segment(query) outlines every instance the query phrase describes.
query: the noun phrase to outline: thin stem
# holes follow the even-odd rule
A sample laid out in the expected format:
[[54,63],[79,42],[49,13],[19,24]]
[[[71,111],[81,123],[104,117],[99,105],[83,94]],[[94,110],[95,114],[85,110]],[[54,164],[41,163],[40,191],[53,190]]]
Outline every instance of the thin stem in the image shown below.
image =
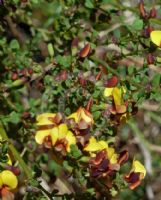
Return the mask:
[[9,148],[13,154],[16,159],[17,160],[24,171],[24,172],[29,180],[30,179],[32,178],[32,172],[31,170],[24,161],[21,157],[19,153],[13,145],[14,144],[11,144],[6,132],[1,122],[0,123],[0,134],[5,141],[6,139],[9,143]]

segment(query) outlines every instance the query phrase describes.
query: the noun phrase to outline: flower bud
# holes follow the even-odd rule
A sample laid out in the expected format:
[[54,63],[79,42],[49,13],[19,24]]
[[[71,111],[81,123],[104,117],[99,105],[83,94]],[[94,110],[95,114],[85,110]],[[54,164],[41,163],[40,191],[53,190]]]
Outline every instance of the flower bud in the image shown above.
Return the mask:
[[157,14],[157,12],[155,8],[152,8],[150,11],[149,17],[152,18],[156,18]]
[[147,57],[147,63],[150,64],[154,64],[155,60],[155,57],[151,54],[149,53]]
[[23,119],[27,119],[31,117],[29,116],[31,116],[29,112],[23,112],[22,117]]
[[13,72],[11,76],[12,81],[13,80],[17,80],[18,78],[18,74],[15,72]]
[[142,18],[146,18],[146,14],[147,15],[144,7],[144,3],[143,0],[141,0],[139,6],[140,15]]

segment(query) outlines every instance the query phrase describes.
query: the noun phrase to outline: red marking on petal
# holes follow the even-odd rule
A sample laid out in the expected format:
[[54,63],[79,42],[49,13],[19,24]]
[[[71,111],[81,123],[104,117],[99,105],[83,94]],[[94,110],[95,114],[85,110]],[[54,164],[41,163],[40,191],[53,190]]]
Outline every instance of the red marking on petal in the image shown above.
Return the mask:
[[46,148],[51,148],[52,146],[52,141],[51,136],[46,136],[44,139],[43,143]]
[[91,164],[95,165],[99,165],[103,160],[106,156],[106,151],[103,150],[99,152],[96,154],[96,157],[91,159],[90,162]]
[[129,157],[129,154],[127,150],[122,151],[119,155],[118,162],[120,165],[121,165],[127,161]]

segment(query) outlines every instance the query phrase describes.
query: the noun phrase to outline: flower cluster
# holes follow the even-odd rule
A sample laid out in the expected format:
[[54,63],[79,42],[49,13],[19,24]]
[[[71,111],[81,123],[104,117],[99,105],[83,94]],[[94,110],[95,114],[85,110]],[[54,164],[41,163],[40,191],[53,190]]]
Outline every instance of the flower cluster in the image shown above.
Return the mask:
[[[60,113],[46,113],[38,115],[37,119],[37,123],[38,129],[35,136],[36,143],[43,145],[47,148],[52,148],[56,151],[60,152],[64,159],[66,158],[66,155],[70,155],[71,149],[71,145],[76,145],[81,152],[82,156],[86,156],[88,161],[87,169],[89,170],[91,178],[99,178],[113,177],[116,173],[120,171],[120,167],[128,160],[129,154],[127,150],[117,153],[113,147],[110,147],[107,141],[103,140],[98,141],[95,137],[90,135],[90,131],[94,123],[93,116],[85,108],[80,108],[69,116],[65,117]],[[137,187],[141,182],[141,180],[145,177],[146,171],[143,165],[138,161],[134,159],[130,173],[125,176],[124,180],[128,183],[130,188],[133,189]],[[121,97],[123,93],[124,88],[120,88],[114,87],[115,88],[106,89],[105,92],[106,95],[112,95],[114,100],[115,106],[115,111],[119,113],[126,113],[126,107],[122,101]]]

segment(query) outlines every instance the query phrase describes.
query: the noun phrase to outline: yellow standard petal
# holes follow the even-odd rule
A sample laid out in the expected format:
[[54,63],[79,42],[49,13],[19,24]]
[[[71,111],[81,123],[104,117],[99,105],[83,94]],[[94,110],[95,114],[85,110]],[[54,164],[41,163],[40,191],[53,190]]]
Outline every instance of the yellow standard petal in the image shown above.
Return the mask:
[[3,185],[7,185],[10,189],[15,189],[17,187],[18,183],[17,177],[13,174],[14,173],[8,170],[5,170],[1,172],[0,175],[0,176],[2,180]]
[[116,106],[119,105],[123,104],[122,103],[122,89],[120,88],[115,87],[113,90],[112,95],[113,93],[114,102]]
[[50,130],[40,130],[36,132],[35,139],[38,144],[42,144],[45,138],[45,137],[50,135],[52,129],[48,129]]
[[105,141],[101,141],[97,142],[97,140],[93,137],[91,137],[88,144],[87,145],[84,149],[86,151],[90,152],[94,152],[102,150],[106,148],[106,146],[104,142]]
[[58,127],[53,127],[55,128],[51,129],[50,135],[52,140],[52,145],[54,146],[57,141],[59,137],[59,131]]
[[59,139],[65,138],[68,131],[68,128],[66,124],[63,123],[58,126],[59,136],[58,134]]
[[67,143],[68,141],[67,146],[67,152],[70,152],[70,147],[72,144],[76,144],[76,139],[74,135],[71,131],[68,131],[66,137]]
[[53,124],[52,120],[50,119],[53,118],[57,115],[54,113],[44,113],[39,115],[38,115],[36,119],[37,123],[35,124],[40,125],[48,125]]
[[78,122],[79,121],[77,112],[73,113],[66,118],[70,119],[74,119],[74,120],[77,124]]
[[104,96],[107,97],[112,96],[113,90],[115,88],[106,88],[104,91]]
[[135,173],[139,172],[143,174],[143,178],[144,178],[146,174],[146,170],[144,166],[137,160],[134,160],[132,166],[132,171],[137,172]]
[[150,34],[150,38],[153,43],[159,47],[161,47],[161,31],[157,30],[156,31],[152,31]]
[[108,149],[108,145],[107,142],[106,142],[102,140],[98,142],[102,147],[102,149]]
[[93,124],[93,118],[91,114],[89,112],[87,115],[87,111],[84,110],[86,109],[80,108],[80,119],[82,119],[86,122],[88,123],[92,122]]

